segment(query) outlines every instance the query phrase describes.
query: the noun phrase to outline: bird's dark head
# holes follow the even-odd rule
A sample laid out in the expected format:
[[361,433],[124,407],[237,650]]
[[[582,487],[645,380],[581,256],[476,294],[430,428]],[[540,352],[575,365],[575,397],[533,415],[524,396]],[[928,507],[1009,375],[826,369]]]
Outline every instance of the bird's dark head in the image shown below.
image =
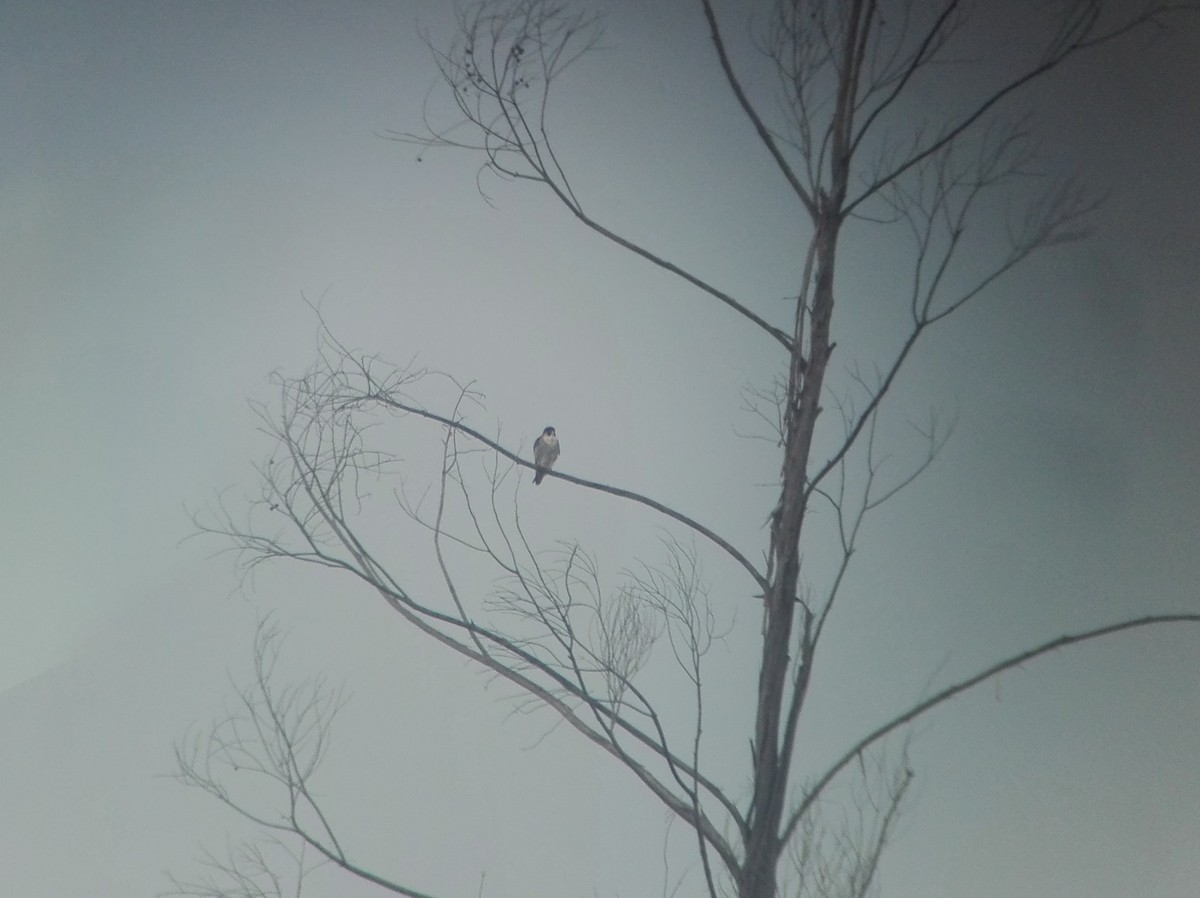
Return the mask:
[[551,427],[546,427],[543,431],[543,436],[555,436],[556,432],[554,427],[550,426]]

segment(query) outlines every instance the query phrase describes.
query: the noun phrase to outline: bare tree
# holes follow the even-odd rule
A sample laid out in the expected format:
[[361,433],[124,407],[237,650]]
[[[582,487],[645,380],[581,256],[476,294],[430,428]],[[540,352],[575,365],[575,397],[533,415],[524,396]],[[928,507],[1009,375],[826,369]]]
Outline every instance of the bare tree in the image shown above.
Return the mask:
[[[434,53],[454,110],[443,120],[430,108],[425,131],[395,135],[422,148],[464,148],[481,159],[480,175],[531,183],[551,193],[584,226],[727,307],[743,323],[760,331],[778,355],[779,375],[771,388],[749,390],[746,404],[767,425],[780,450],[779,478],[761,563],[752,561],[712,527],[651,497],[555,469],[547,473],[566,488],[599,492],[653,511],[669,526],[657,561],[636,561],[611,588],[595,558],[578,542],[536,546],[521,525],[519,480],[533,462],[474,421],[483,399],[471,383],[352,351],[322,323],[319,357],[302,376],[278,378],[279,403],[259,409],[277,452],[259,468],[263,494],[247,516],[223,506],[201,528],[232,540],[248,570],[274,558],[332,568],[358,579],[415,629],[506,682],[612,757],[692,831],[708,895],[773,898],[785,887],[801,896],[867,896],[911,778],[906,743],[897,763],[884,764],[886,740],[947,700],[1017,665],[1073,644],[1149,625],[1200,621],[1198,614],[1156,614],[1052,638],[932,693],[866,732],[822,771],[801,780],[795,745],[815,665],[865,518],[927,469],[950,432],[935,419],[921,432],[928,450],[907,473],[885,477],[876,438],[879,410],[921,338],[1035,253],[1077,237],[1093,203],[1078,186],[1038,171],[1028,119],[1011,106],[1069,60],[1141,29],[1157,27],[1188,5],[1149,1],[1142,6],[1075,0],[1055,4],[1050,26],[1010,55],[1007,73],[951,104],[940,121],[915,113],[920,95],[971,40],[972,4],[955,0],[821,0],[774,3],[757,40],[777,90],[762,98],[746,87],[713,2],[699,0],[721,73],[808,228],[807,244],[796,260],[796,289],[786,323],[772,323],[727,291],[595,218],[548,126],[551,87],[601,40],[601,19],[568,3],[551,0],[485,0],[460,12],[457,39]],[[260,663],[256,685],[229,720],[179,754],[181,777],[334,864],[401,895],[423,894],[355,865],[308,788],[335,705],[328,692],[277,693]],[[701,559],[711,551],[732,561],[745,574],[745,596],[763,607],[747,792],[706,773],[704,659],[730,617],[708,599]],[[909,324],[871,377],[855,373],[841,389],[828,380],[834,349],[838,251],[850,221],[902,229],[912,240],[911,266],[896,288]],[[356,522],[363,509],[379,506],[382,485],[408,470],[373,437],[415,423],[440,433],[441,461],[431,492],[413,496],[402,477],[386,499],[426,529],[445,589],[442,595],[417,595]],[[277,783],[288,797],[282,812],[268,818],[234,799],[213,763],[244,766]],[[812,580],[802,564],[812,511],[829,513],[840,558],[828,583]],[[657,701],[643,673],[659,654],[669,660],[691,698],[687,709]],[[998,219],[1008,240],[991,259],[964,248],[972,225]],[[824,800],[849,776],[852,816],[822,814]],[[474,582],[463,558],[485,559],[495,573],[492,584]],[[823,403],[833,403],[841,415],[821,417]]]

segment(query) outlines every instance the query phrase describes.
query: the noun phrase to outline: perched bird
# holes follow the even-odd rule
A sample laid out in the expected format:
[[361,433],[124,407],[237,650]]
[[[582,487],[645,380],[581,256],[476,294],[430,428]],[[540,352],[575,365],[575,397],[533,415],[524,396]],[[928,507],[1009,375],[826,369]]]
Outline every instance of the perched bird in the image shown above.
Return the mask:
[[533,449],[536,468],[534,483],[536,485],[541,483],[547,471],[552,468],[560,453],[559,443],[554,427],[546,427],[538,438],[534,441]]

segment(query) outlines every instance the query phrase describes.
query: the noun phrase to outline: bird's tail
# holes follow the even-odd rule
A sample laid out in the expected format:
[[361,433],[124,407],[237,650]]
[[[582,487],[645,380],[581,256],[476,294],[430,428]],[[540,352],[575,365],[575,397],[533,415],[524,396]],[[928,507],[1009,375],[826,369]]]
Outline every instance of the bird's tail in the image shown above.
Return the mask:
[[533,482],[536,485],[540,485],[545,475],[545,471],[542,469],[537,469],[535,475]]

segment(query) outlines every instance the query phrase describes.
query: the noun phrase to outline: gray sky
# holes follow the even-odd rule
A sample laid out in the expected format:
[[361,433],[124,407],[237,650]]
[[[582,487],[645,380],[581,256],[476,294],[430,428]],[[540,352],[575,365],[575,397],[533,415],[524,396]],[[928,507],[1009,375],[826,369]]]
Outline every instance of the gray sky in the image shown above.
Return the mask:
[[[243,593],[220,543],[192,539],[188,513],[228,486],[231,500],[254,490],[251,465],[267,448],[245,399],[273,400],[269,371],[297,372],[313,358],[316,321],[301,297],[314,299],[345,343],[476,379],[489,400],[477,421],[525,447],[547,422],[563,437],[562,469],[647,493],[716,527],[757,558],[777,462],[768,446],[739,437],[753,422],[737,412],[744,383],[770,381],[774,347],[722,308],[597,239],[532,187],[484,181],[495,207],[481,200],[468,156],[416,152],[379,135],[417,125],[435,71],[414,24],[444,25],[441,3],[254,4],[217,2],[0,4],[0,421],[0,883],[23,898],[152,894],[165,867],[188,875],[199,841],[217,849],[242,831],[215,803],[169,782],[174,739],[222,710],[230,674],[245,674],[256,615],[271,608],[292,632],[284,661],[298,675],[323,672],[352,692],[321,784],[357,853],[385,874],[440,895],[483,895],[659,894],[663,877],[663,811],[620,769],[561,730],[540,743],[549,718],[512,716],[504,691],[417,639],[353,584],[286,568],[266,571]],[[917,452],[904,420],[958,413],[957,433],[930,473],[870,522],[816,685],[805,755],[819,761],[927,691],[1038,640],[1148,611],[1200,610],[1200,440],[1198,258],[1200,31],[1195,21],[1069,66],[1038,99],[1037,131],[1048,159],[1108,195],[1091,240],[1042,255],[933,335],[902,380],[886,425],[899,462]],[[1128,635],[1032,664],[928,717],[915,740],[916,796],[882,872],[885,896],[1192,896],[1200,876],[1200,632],[1180,628]],[[568,167],[596,216],[778,318],[795,281],[804,224],[717,74],[698,9],[675,3],[636,13],[614,8],[606,47],[563,82],[554,113]],[[710,752],[721,770],[741,769],[758,618],[735,571],[707,558],[715,608],[736,626],[717,658]],[[523,500],[539,537],[583,539],[614,572],[643,553],[659,522],[553,480]],[[893,342],[894,238],[867,233],[842,256],[839,364],[870,363]],[[394,553],[411,584],[434,583],[426,543],[399,540]],[[677,826],[669,843],[675,876],[690,856]],[[341,879],[327,894],[376,894]]]

